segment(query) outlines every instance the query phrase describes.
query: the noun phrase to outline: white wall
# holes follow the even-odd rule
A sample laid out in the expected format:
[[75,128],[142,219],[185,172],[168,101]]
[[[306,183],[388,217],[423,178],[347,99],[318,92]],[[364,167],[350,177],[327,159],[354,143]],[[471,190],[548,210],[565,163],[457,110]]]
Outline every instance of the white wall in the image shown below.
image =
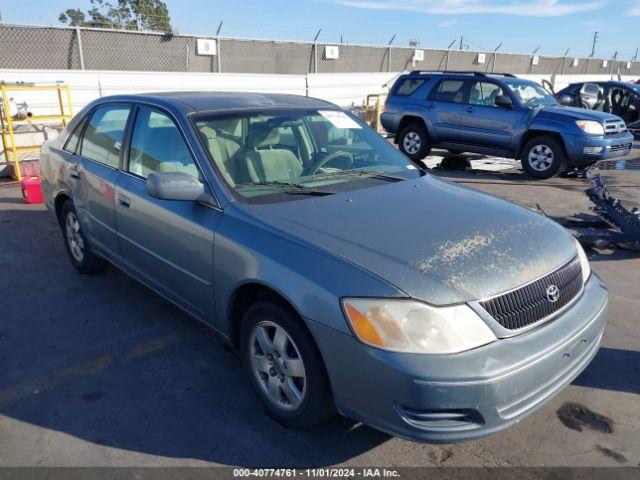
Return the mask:
[[[252,91],[306,95],[327,100],[344,107],[363,104],[366,96],[371,93],[383,93],[400,73],[368,73],[288,75],[212,73],[178,73],[148,72],[82,71],[62,70],[58,71],[46,70],[29,71],[23,70],[0,70],[0,79],[7,83],[18,82],[52,83],[59,81],[68,83],[71,87],[73,107],[75,112],[92,100],[99,97],[117,94],[166,91]],[[18,102],[26,101],[35,114],[56,113],[57,99],[54,92],[38,92],[16,91],[12,93]],[[556,90],[563,88],[570,83],[587,80],[610,80],[610,75],[565,75],[555,77]],[[528,78],[540,82],[544,79],[551,80],[551,75],[521,75],[522,78]],[[623,77],[623,80],[629,80],[633,77]]]

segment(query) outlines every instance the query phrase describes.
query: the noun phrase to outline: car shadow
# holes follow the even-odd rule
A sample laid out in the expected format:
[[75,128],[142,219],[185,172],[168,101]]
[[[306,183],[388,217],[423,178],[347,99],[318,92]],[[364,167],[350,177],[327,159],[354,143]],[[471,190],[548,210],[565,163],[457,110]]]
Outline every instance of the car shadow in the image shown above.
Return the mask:
[[287,430],[267,416],[253,391],[239,360],[221,338],[163,299],[115,268],[100,275],[78,275],[69,264],[58,227],[41,206],[27,206],[14,210],[7,204],[0,211],[0,234],[0,269],[7,274],[0,275],[0,289],[11,297],[0,317],[0,423],[3,415],[45,429],[60,432],[100,445],[157,456],[208,461],[226,465],[298,467],[331,465],[347,461],[386,442],[390,437],[338,415],[326,424],[309,431]]
[[617,349],[613,348],[601,347],[597,354],[587,369],[582,372],[573,382],[574,385],[616,391],[640,394],[640,352],[636,351]]

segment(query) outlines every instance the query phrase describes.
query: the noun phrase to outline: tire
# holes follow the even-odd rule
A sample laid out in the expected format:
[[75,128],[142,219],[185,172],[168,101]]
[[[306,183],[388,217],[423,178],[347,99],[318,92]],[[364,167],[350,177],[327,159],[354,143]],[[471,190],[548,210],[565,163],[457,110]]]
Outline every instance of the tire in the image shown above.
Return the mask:
[[528,175],[537,179],[548,179],[557,176],[566,168],[567,162],[567,158],[563,146],[559,141],[552,137],[546,136],[539,136],[533,138],[526,143],[522,151],[521,158],[521,163],[523,168]]
[[[242,320],[240,341],[242,360],[250,380],[262,403],[266,412],[285,427],[299,429],[309,429],[322,423],[334,415],[335,411],[328,379],[322,359],[312,338],[295,314],[278,303],[270,301],[259,301],[249,308]],[[277,335],[281,338],[285,338],[285,342],[276,342]],[[277,343],[287,345],[283,350]],[[273,388],[273,393],[269,393],[269,388]]]
[[60,224],[63,234],[66,251],[72,264],[77,271],[84,274],[94,274],[102,272],[108,267],[109,263],[91,251],[89,244],[81,228],[74,205],[71,200],[67,200],[63,205],[61,209],[60,220]]
[[414,123],[407,126],[400,131],[398,144],[400,151],[413,161],[419,161],[425,158],[429,153],[431,149],[429,138],[426,128],[422,125],[417,123]]

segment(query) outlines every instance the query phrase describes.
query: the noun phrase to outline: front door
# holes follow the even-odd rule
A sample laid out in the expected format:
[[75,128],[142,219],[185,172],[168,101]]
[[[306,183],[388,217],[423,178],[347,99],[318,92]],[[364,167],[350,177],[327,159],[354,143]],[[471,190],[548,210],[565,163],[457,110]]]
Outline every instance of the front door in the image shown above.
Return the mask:
[[76,169],[72,173],[78,184],[76,189],[77,195],[76,206],[93,250],[105,252],[109,258],[118,258],[120,254],[115,228],[114,201],[114,189],[119,167],[124,134],[132,108],[131,104],[106,104],[95,109],[86,127],[78,149],[79,162]]
[[476,81],[471,84],[469,92],[468,102],[463,109],[460,134],[460,142],[470,145],[474,145],[503,150],[510,150],[513,137],[513,128],[517,121],[517,113],[514,108],[499,107],[495,105],[495,98],[500,95],[507,95],[499,85],[486,81]]
[[163,200],[151,197],[147,192],[146,179],[150,172],[164,172],[181,171],[201,179],[201,174],[181,133],[169,115],[159,110],[143,106],[137,110],[132,130],[128,159],[116,183],[115,196],[115,207],[118,236],[125,264],[146,283],[200,318],[212,321],[214,313],[213,262],[214,233],[221,215],[220,210],[202,202]]

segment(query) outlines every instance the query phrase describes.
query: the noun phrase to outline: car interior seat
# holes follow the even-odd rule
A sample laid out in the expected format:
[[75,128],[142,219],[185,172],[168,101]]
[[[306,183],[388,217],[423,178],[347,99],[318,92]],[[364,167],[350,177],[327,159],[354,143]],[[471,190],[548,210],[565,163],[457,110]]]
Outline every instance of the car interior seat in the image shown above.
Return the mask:
[[290,181],[300,176],[303,170],[302,161],[290,150],[277,147],[280,140],[280,134],[278,128],[270,125],[266,122],[256,122],[251,125],[248,132],[247,145],[242,153],[249,176],[252,181]]

